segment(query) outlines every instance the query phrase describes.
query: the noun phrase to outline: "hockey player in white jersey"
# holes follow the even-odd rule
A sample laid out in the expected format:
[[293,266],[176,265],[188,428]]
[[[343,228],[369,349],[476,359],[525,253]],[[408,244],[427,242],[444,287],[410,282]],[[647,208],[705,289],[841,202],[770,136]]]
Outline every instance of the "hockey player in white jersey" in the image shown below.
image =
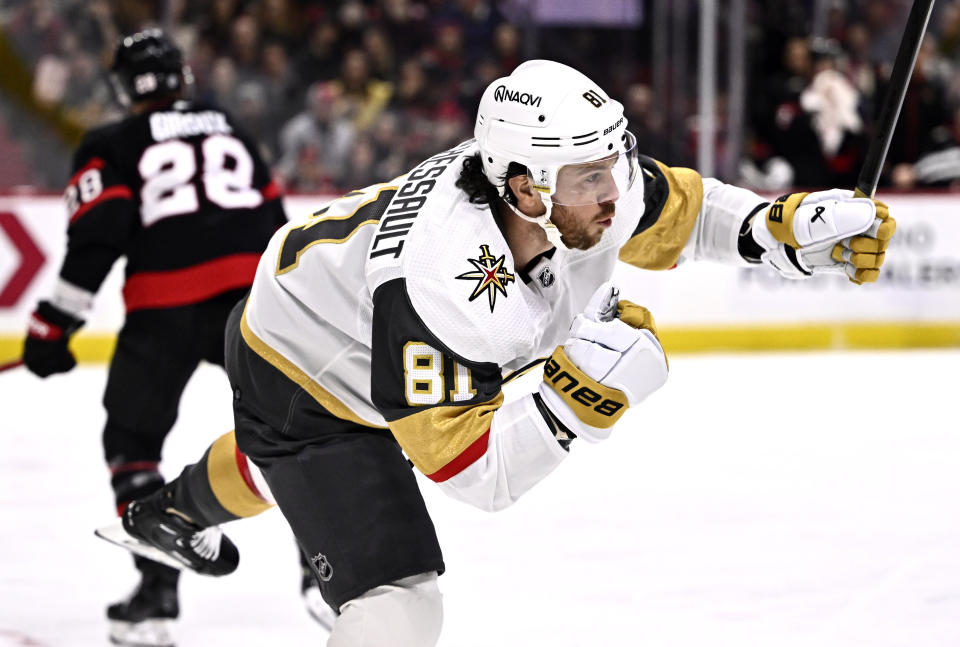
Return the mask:
[[[745,266],[767,263],[792,279],[827,272],[846,273],[855,283],[875,281],[895,225],[884,205],[840,190],[785,195],[771,205],[754,193],[640,156],[619,104],[578,71],[551,61],[530,61],[488,86],[479,106],[474,139],[427,159],[403,177],[346,194],[303,223],[289,224],[275,235],[260,262],[250,296],[235,309],[227,328],[227,368],[233,389],[236,428],[163,490],[129,506],[122,523],[133,547],[208,574],[227,574],[237,566],[237,548],[210,528],[278,504],[313,564],[325,600],[338,614],[328,646],[434,646],[441,630],[442,607],[436,578],[445,568],[436,534],[407,460],[449,495],[488,511],[508,506],[562,463],[574,441],[599,442],[607,439],[619,418],[666,382],[669,367],[649,311],[619,298],[608,281],[618,260],[655,271],[700,258]],[[542,363],[543,379],[533,393],[505,402],[501,386],[515,375]]]

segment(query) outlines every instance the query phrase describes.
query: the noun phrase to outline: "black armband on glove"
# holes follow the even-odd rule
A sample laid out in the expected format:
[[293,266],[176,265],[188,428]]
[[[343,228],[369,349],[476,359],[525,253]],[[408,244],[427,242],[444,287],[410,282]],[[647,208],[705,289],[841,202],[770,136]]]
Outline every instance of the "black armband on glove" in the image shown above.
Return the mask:
[[68,346],[69,339],[85,322],[47,301],[41,301],[30,318],[23,356],[24,363],[29,370],[40,377],[46,377],[50,375],[69,371],[76,365],[76,361]]
[[738,251],[742,258],[751,263],[761,263],[761,256],[765,250],[754,239],[752,233],[753,223],[755,215],[770,204],[765,202],[755,207],[747,216],[742,223],[740,228],[738,240]]
[[543,401],[540,393],[533,393],[533,399],[537,407],[557,441],[564,450],[569,451],[569,447],[573,439],[578,437],[571,431],[553,414]]

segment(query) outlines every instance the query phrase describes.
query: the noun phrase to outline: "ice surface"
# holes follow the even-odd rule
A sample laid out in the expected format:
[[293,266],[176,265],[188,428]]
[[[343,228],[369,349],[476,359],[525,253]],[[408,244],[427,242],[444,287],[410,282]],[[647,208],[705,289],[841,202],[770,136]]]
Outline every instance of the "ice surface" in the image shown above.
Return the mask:
[[[623,418],[610,441],[594,446],[575,442],[569,459],[514,507],[491,515],[445,498],[429,481],[421,480],[445,551],[448,573],[441,578],[446,617],[441,644],[446,647],[635,645],[649,647],[955,647],[960,645],[960,427],[957,416],[960,350],[913,352],[674,357],[668,386]],[[93,537],[92,529],[112,519],[112,501],[100,447],[104,368],[86,367],[42,381],[19,369],[0,375],[1,437],[5,446],[0,455],[0,645],[71,646],[106,645],[105,605],[126,594],[136,581],[128,554]],[[277,510],[225,527],[241,549],[241,566],[234,575],[220,579],[184,575],[179,646],[322,645],[325,639],[301,607],[293,542]],[[213,438],[231,428],[228,387],[220,369],[203,366],[188,387],[177,424],[166,445],[164,471],[169,478],[198,457]]]

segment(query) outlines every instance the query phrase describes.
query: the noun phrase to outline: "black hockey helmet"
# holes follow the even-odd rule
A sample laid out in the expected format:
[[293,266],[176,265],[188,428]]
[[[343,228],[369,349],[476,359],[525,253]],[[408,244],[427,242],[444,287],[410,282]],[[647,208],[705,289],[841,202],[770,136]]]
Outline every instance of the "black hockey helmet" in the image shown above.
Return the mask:
[[160,29],[152,28],[121,38],[117,46],[111,70],[111,78],[115,92],[121,104],[127,106],[136,101],[162,98],[176,93],[183,89],[191,80],[189,68],[184,64],[182,52]]

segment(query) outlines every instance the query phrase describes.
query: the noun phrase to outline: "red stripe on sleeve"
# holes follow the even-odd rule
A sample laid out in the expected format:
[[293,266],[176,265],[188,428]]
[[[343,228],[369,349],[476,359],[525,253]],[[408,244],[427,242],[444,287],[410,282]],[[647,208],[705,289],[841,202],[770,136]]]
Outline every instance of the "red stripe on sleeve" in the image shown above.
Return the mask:
[[92,201],[82,204],[71,216],[69,222],[72,224],[94,207],[104,202],[115,199],[125,199],[130,200],[132,197],[132,192],[128,187],[121,185],[116,185],[104,190]]
[[251,492],[265,502],[266,499],[255,485],[246,456],[241,451],[238,446],[235,446],[235,457],[238,470],[244,482]]
[[489,436],[489,428],[488,430],[445,466],[427,477],[435,482],[439,483],[445,481],[458,474],[468,467],[485,454],[488,446]]
[[260,257],[257,253],[241,253],[224,256],[179,270],[136,273],[127,278],[123,291],[127,311],[148,308],[174,307],[196,303],[233,289],[249,287],[252,283]]

